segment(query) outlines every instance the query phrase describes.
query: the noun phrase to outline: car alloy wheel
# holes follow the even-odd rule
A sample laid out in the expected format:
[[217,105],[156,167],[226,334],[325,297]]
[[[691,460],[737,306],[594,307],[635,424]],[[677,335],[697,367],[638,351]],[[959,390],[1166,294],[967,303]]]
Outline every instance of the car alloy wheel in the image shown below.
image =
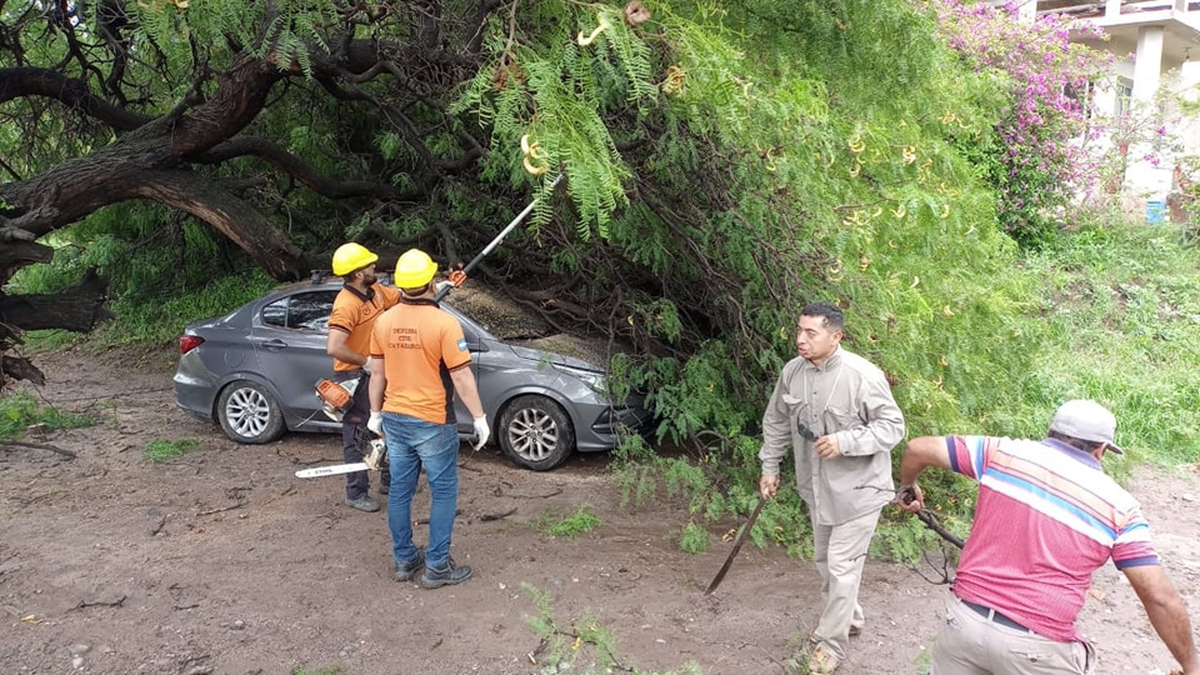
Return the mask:
[[537,471],[546,471],[561,465],[575,449],[575,435],[571,421],[563,409],[551,399],[538,395],[527,395],[516,398],[506,406],[500,418],[499,441],[502,451],[518,466]]
[[267,443],[278,439],[284,432],[283,416],[278,405],[264,386],[244,380],[229,384],[222,391],[218,400],[217,415],[222,428],[230,438],[240,443],[253,444]]

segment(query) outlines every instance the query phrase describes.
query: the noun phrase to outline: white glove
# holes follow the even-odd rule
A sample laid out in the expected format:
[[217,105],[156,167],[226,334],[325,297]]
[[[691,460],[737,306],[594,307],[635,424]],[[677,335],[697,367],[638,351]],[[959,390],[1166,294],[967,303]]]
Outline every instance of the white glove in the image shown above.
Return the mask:
[[439,293],[446,289],[448,293],[448,290],[453,290],[453,283],[447,280],[442,280],[437,283],[435,287],[435,293]]
[[482,415],[474,418],[473,423],[474,429],[477,437],[477,441],[473,446],[473,450],[478,450],[486,444],[490,437],[490,428],[488,424],[486,415]]
[[366,426],[368,430],[377,435],[383,436],[382,425],[383,420],[382,416],[382,412],[371,412]]
[[373,358],[368,356],[365,362],[362,367],[362,369],[365,373],[369,374],[371,373],[371,369]]

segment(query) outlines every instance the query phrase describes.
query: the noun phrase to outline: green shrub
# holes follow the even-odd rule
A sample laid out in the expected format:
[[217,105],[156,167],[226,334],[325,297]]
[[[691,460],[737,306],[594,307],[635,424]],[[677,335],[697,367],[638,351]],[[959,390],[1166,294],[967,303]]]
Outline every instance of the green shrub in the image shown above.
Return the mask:
[[705,529],[693,521],[689,521],[684,527],[680,539],[680,547],[683,552],[693,554],[703,553],[707,551],[709,546],[709,534]]
[[537,616],[525,616],[525,621],[541,639],[539,646],[528,655],[534,667],[533,675],[595,675],[618,672],[640,675],[704,675],[699,666],[691,662],[674,671],[646,671],[620,660],[614,635],[611,630],[602,624],[586,610],[578,619],[565,626],[560,624],[551,607],[552,598],[548,593],[524,582],[521,587],[538,611]]

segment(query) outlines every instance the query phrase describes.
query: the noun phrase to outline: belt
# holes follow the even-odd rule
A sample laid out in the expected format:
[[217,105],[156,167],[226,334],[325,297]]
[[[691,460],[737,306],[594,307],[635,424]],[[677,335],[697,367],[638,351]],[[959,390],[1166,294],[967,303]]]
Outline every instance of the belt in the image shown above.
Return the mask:
[[989,607],[968,601],[960,599],[961,603],[981,616],[995,623],[1014,629],[1026,632],[1033,632],[1030,629]]

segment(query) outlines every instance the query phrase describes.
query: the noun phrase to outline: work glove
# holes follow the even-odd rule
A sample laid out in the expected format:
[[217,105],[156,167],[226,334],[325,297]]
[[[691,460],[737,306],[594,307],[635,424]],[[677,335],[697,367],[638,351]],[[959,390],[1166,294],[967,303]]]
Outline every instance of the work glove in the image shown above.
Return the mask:
[[382,416],[382,412],[375,412],[371,412],[366,426],[369,431],[379,436],[383,436],[382,425],[383,420]]
[[477,437],[477,441],[473,446],[473,450],[479,450],[486,444],[490,437],[490,428],[488,424],[486,415],[482,415],[474,418],[473,423],[474,429]]

